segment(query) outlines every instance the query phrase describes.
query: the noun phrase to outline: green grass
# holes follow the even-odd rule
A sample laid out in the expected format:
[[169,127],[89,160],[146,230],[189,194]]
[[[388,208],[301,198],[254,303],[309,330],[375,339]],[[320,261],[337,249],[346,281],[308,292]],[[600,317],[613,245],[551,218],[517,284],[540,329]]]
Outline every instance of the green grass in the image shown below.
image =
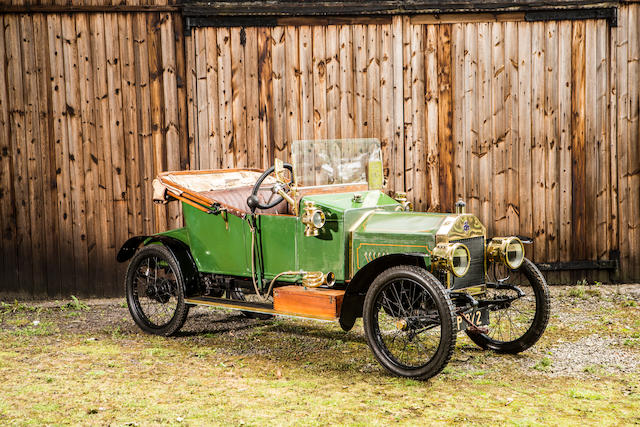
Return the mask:
[[[66,317],[57,307],[33,325],[35,311],[27,307],[9,311],[0,323],[0,424],[158,425],[162,424],[211,425],[409,425],[492,424],[503,425],[632,424],[640,422],[640,373],[612,374],[594,365],[573,376],[552,376],[554,364],[548,349],[559,342],[576,341],[584,336],[555,321],[536,347],[520,355],[502,355],[480,350],[461,334],[453,359],[440,375],[426,382],[388,376],[367,348],[359,321],[353,331],[344,334],[336,324],[287,319],[226,325],[225,314],[216,314],[215,327],[171,338],[145,335],[133,327],[130,318],[121,319],[119,300],[102,312],[85,302],[92,310],[72,309],[94,323],[70,333],[69,325],[78,323],[78,317]],[[635,343],[639,338],[640,312],[630,305],[606,313],[613,323],[589,323],[589,334],[625,337]],[[633,345],[620,345],[625,350],[636,351]],[[109,322],[99,319],[113,311]]]

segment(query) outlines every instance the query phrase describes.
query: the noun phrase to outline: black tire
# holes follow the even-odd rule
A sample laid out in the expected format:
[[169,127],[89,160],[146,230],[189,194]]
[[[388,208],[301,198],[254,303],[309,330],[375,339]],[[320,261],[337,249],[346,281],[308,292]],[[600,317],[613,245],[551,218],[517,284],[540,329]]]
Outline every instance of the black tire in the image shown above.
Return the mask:
[[[506,267],[490,266],[495,271],[502,268],[503,274],[509,274],[509,278],[503,282],[515,285],[524,291],[526,295],[512,302],[509,307],[490,312],[490,322],[488,334],[466,331],[470,339],[481,348],[493,350],[497,352],[514,354],[519,353],[529,348],[536,343],[545,331],[550,315],[550,300],[548,286],[544,277],[538,268],[529,260],[525,258],[523,263],[519,269],[507,271]],[[515,291],[505,291],[490,289],[485,297],[480,299],[490,299],[500,295],[515,295]],[[494,280],[498,279],[498,274],[494,272]],[[510,331],[508,335],[504,334],[506,330]]]
[[[399,376],[424,379],[432,377],[441,372],[452,356],[456,341],[455,316],[451,300],[438,280],[424,269],[414,266],[396,266],[386,270],[374,280],[366,295],[363,310],[363,320],[366,339],[376,359],[390,372]],[[434,335],[438,336],[430,341],[424,341],[425,337]],[[396,350],[404,343],[402,350]],[[400,346],[395,346],[397,338]]]
[[140,249],[131,260],[127,270],[125,282],[126,297],[129,310],[136,324],[145,332],[157,335],[169,336],[178,332],[185,322],[190,308],[185,302],[185,282],[178,263],[171,251],[164,246],[153,244]]

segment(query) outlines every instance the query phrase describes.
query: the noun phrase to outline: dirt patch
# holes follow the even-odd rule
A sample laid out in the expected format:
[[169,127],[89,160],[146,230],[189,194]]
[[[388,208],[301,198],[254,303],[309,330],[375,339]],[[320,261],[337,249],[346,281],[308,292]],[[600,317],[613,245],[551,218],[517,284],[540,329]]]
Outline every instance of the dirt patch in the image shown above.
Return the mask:
[[123,299],[55,301],[23,304],[5,301],[0,307],[0,424],[57,424],[148,425],[171,424],[280,425],[501,424],[507,419],[517,424],[639,423],[640,403],[640,285],[552,288],[552,314],[548,329],[536,345],[520,355],[505,355],[481,350],[461,333],[452,361],[441,374],[426,382],[391,377],[375,360],[366,344],[360,320],[352,331],[345,333],[336,324],[278,317],[268,320],[251,320],[236,312],[197,307],[191,310],[187,323],[175,339],[146,335],[135,326]]

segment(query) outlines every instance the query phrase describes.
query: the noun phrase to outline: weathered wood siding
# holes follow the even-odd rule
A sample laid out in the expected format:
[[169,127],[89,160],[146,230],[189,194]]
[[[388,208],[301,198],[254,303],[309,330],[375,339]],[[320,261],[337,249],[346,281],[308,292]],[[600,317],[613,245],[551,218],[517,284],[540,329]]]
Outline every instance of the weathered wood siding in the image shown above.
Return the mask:
[[[450,211],[459,197],[487,224],[490,234],[518,234],[535,237],[527,254],[537,262],[611,259],[620,251],[620,280],[640,280],[640,4],[621,5],[616,28],[602,20],[531,22],[503,20],[437,23],[429,16],[380,17],[331,25],[310,19],[274,27],[197,28],[184,39],[180,15],[167,13],[0,14],[0,251],[0,293],[11,295],[111,295],[121,293],[123,267],[115,263],[116,250],[128,236],[174,227],[180,223],[179,208],[154,206],[151,202],[151,180],[160,170],[230,167],[268,167],[276,156],[287,160],[294,139],[376,137],[382,141],[388,192],[407,190],[417,209]],[[550,274],[551,281],[574,281],[585,276],[598,281],[613,278],[600,271]]]
[[[527,254],[537,261],[608,260],[620,246],[623,278],[639,277],[638,196],[638,41],[615,42],[615,38],[637,37],[637,6],[621,8],[619,27],[611,30],[605,20],[530,22],[483,22],[440,24],[423,24],[425,17],[393,17],[387,24],[295,25],[270,28],[196,28],[187,62],[192,81],[189,102],[191,111],[190,138],[194,141],[191,159],[193,167],[268,166],[275,156],[287,159],[292,141],[299,138],[378,137],[382,142],[388,191],[406,190],[418,210],[452,210],[454,202],[461,197],[489,228],[489,234],[519,234],[535,238]],[[624,100],[618,101],[615,85],[616,65],[635,77],[624,77]],[[553,280],[572,280],[582,273],[553,275]],[[624,62],[612,63],[612,51],[625,49],[616,56]],[[592,272],[593,279],[608,280],[607,274]],[[231,63],[231,76],[221,79],[221,72],[227,72]],[[625,185],[621,198],[618,193],[618,185]],[[247,153],[251,145],[262,149]],[[624,121],[621,129],[615,130],[618,121]],[[625,106],[613,114],[621,101]],[[220,110],[206,108],[214,103]]]
[[181,17],[168,14],[107,14],[4,15],[0,17],[0,166],[0,226],[2,231],[0,253],[0,292],[15,295],[112,295],[121,293],[123,269],[114,259],[118,247],[131,235],[163,230],[181,223],[179,208],[153,206],[151,181],[159,171],[189,167],[186,148],[184,67],[181,39]]

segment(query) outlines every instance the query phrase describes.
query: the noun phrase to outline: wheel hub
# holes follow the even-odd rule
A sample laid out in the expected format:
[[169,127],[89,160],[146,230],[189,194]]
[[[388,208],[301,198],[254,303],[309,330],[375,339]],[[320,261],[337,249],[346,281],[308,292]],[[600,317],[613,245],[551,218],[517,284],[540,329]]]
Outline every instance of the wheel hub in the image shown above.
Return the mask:
[[171,282],[167,279],[159,279],[156,283],[147,287],[146,293],[148,297],[157,301],[163,304],[168,302],[170,300],[172,293],[172,286]]

